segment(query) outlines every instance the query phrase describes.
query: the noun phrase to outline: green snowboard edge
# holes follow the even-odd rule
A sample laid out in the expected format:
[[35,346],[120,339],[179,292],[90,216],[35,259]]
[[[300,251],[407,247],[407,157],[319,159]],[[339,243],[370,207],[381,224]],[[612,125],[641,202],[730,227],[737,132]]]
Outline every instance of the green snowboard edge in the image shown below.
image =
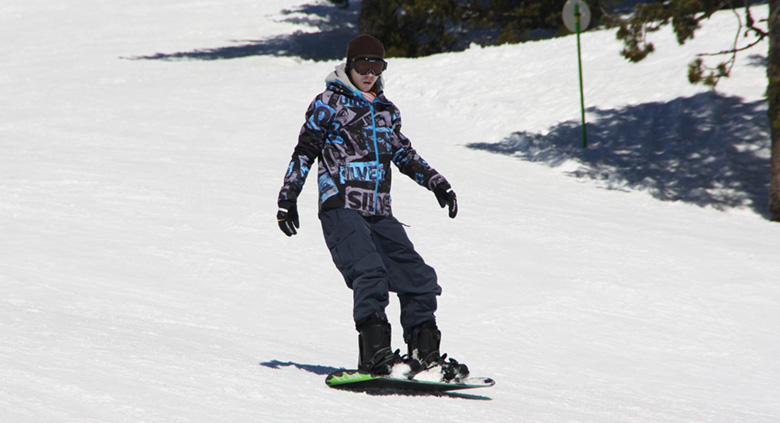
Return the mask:
[[455,383],[409,379],[375,375],[356,370],[339,370],[328,375],[325,381],[328,386],[333,388],[356,391],[385,390],[415,391],[424,392],[440,392],[487,387],[495,385],[495,381],[490,378],[468,378],[464,381]]

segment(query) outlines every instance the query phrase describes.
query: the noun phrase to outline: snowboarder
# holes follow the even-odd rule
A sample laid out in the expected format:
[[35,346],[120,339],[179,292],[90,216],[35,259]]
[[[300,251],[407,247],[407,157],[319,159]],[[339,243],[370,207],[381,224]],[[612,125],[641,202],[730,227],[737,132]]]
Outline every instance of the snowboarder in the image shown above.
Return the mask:
[[[362,35],[349,42],[345,62],[326,77],[326,88],[310,105],[279,194],[277,219],[280,229],[288,236],[296,235],[299,224],[297,199],[314,161],[318,158],[319,217],[326,242],[336,266],[353,292],[353,316],[358,334],[359,352],[358,369],[377,374],[389,374],[393,366],[403,361],[409,364],[413,373],[438,367],[446,380],[466,378],[468,367],[439,353],[441,332],[436,325],[437,296],[442,293],[434,269],[426,264],[414,248],[401,223],[392,216],[390,195],[392,162],[403,173],[433,192],[441,207],[447,207],[451,218],[457,215],[457,198],[446,179],[421,158],[401,131],[401,120],[398,108],[383,94],[383,73],[387,67],[383,44],[372,36]],[[403,358],[391,349],[391,328],[385,313],[390,291],[397,293],[401,307],[401,323],[409,354]]]

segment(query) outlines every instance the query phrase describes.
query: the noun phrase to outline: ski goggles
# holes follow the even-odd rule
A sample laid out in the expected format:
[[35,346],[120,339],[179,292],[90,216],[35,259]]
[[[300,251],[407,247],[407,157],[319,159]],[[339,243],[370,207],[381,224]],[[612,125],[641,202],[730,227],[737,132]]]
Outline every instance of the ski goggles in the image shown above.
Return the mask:
[[368,73],[372,73],[377,76],[381,75],[383,71],[387,68],[387,62],[380,58],[375,58],[360,57],[352,59],[351,68],[355,70],[358,74],[363,75],[367,75]]

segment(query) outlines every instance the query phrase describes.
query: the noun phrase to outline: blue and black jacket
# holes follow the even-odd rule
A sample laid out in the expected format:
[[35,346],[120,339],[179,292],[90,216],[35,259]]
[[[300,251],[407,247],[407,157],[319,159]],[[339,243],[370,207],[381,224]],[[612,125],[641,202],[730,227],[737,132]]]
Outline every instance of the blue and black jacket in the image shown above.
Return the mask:
[[390,191],[391,185],[391,162],[403,173],[430,190],[440,187],[446,190],[451,188],[446,179],[424,161],[412,147],[410,140],[401,133],[401,120],[398,108],[381,93],[382,78],[378,79],[379,94],[373,102],[368,101],[350,81],[342,64],[326,79],[327,89],[315,98],[306,112],[306,120],[302,128],[278,198],[278,202],[296,201],[315,159],[318,159],[319,209],[323,210],[335,208],[354,209],[364,214],[392,216]]

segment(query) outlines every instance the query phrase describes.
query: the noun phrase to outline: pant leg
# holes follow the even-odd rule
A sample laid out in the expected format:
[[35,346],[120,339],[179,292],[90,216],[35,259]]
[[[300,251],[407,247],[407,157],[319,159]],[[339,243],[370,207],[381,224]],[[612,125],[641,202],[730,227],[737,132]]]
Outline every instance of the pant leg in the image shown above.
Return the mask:
[[404,330],[404,339],[408,341],[412,333],[412,329],[421,324],[436,318],[434,314],[437,309],[437,296],[441,294],[442,290],[438,284],[435,270],[425,263],[423,259],[415,249],[402,225],[393,217],[375,217],[369,219],[373,221],[371,228],[374,240],[388,273],[388,281],[390,290],[397,293],[400,301],[401,309],[401,323]]
[[353,210],[343,209],[332,209],[321,212],[319,216],[326,242],[335,265],[341,273],[347,285],[353,292],[353,318],[357,323],[375,314],[386,318],[385,309],[389,302],[388,273],[383,260],[374,243],[371,232],[370,225],[365,218]]

